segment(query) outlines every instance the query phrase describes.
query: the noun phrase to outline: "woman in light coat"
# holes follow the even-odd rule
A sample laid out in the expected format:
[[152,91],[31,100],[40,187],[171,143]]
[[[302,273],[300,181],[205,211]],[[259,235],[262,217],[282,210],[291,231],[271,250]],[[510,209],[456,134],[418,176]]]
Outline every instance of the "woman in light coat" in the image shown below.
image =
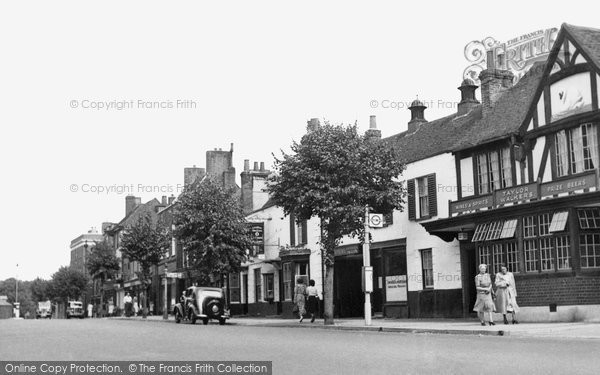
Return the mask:
[[489,326],[496,325],[493,321],[493,313],[496,309],[492,297],[492,283],[490,275],[487,272],[487,264],[480,264],[479,269],[480,273],[475,277],[475,281],[477,293],[477,298],[473,310],[477,312],[482,326],[486,326],[485,319],[485,313],[489,313]]
[[294,300],[299,316],[299,322],[301,323],[306,313],[305,305],[306,301],[306,286],[302,278],[297,278],[297,284],[294,290]]
[[516,301],[517,294],[514,276],[507,268],[503,263],[501,266],[501,272],[496,274],[495,283],[497,288],[496,293],[496,299],[495,303],[497,312],[503,314],[504,324],[509,324],[506,315],[511,312],[512,316],[512,324],[518,324],[515,313],[520,310]]

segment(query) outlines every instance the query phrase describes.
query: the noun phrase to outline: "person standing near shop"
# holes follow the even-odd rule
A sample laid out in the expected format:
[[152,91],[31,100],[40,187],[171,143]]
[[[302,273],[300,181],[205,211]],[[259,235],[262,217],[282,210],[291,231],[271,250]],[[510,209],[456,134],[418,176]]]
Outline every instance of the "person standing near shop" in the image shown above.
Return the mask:
[[496,309],[492,296],[492,283],[490,275],[487,272],[487,264],[480,264],[479,269],[480,273],[475,277],[475,281],[477,293],[477,298],[473,310],[477,312],[482,326],[486,326],[485,319],[485,314],[489,312],[489,326],[496,325],[493,321],[493,313]]
[[514,276],[508,269],[506,265],[502,264],[500,268],[501,272],[497,273],[495,279],[495,284],[497,288],[496,293],[496,299],[495,304],[496,308],[496,312],[503,314],[504,324],[509,324],[507,317],[507,312],[512,314],[512,324],[518,324],[515,313],[519,311],[519,308],[516,301],[517,295]]
[[297,284],[294,290],[294,296],[295,308],[299,315],[299,322],[301,323],[306,313],[305,307],[306,299],[306,286],[302,278],[297,278]]
[[125,313],[126,317],[130,317],[131,316],[132,306],[132,298],[129,293],[126,293],[126,294],[123,300],[124,301]]
[[319,307],[318,306],[318,290],[315,286],[315,281],[311,279],[309,282],[309,286],[306,288],[307,298],[307,312],[311,317],[311,323],[315,322],[316,315],[318,312]]

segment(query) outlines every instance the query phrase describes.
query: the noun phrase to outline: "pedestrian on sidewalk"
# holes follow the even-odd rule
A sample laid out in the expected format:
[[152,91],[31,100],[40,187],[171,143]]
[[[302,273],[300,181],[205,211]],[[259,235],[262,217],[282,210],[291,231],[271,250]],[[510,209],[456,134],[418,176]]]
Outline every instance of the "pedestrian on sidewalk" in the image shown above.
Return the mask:
[[295,306],[294,310],[297,310],[299,317],[299,324],[303,321],[304,316],[306,313],[305,305],[306,301],[306,286],[302,278],[297,278],[297,284],[294,290],[294,298]]
[[133,298],[133,302],[134,316],[137,316],[139,311],[139,308],[137,296],[134,296]]
[[124,301],[125,313],[126,317],[130,317],[132,312],[132,298],[129,293],[126,293],[126,294],[123,300]]
[[487,270],[487,264],[480,264],[479,269],[480,273],[475,277],[475,281],[477,293],[477,298],[473,310],[477,312],[482,326],[486,325],[485,318],[485,314],[489,313],[489,326],[496,325],[493,321],[493,313],[496,309],[492,296],[493,291],[491,278]]
[[311,279],[309,282],[309,286],[305,289],[308,297],[307,304],[307,312],[311,317],[311,324],[315,321],[316,314],[318,313],[318,291],[315,285],[315,281]]
[[518,324],[515,313],[519,311],[519,308],[516,299],[517,294],[516,289],[514,275],[508,269],[506,265],[502,264],[500,267],[501,272],[497,273],[495,279],[495,284],[497,288],[495,306],[496,304],[496,311],[503,314],[504,324],[509,324],[506,314],[511,312],[513,324]]

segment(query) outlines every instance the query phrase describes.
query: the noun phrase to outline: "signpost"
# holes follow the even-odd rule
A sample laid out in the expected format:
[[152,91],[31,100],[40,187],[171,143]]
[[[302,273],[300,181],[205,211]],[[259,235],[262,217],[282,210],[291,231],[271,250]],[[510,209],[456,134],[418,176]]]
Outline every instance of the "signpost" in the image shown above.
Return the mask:
[[369,214],[369,209],[367,205],[365,208],[364,229],[365,234],[363,246],[363,256],[362,279],[362,287],[365,294],[364,311],[365,325],[370,326],[371,324],[371,314],[372,308],[370,295],[373,291],[373,268],[370,264],[370,227],[379,228],[383,227],[383,214]]
[[[371,323],[371,307],[370,294],[372,290],[372,268],[370,265],[370,237],[369,233],[370,223],[369,209],[367,205],[365,208],[364,231],[363,258],[363,264],[362,275],[364,282],[363,283],[363,287],[365,295],[364,309],[364,313],[365,325],[370,327]],[[367,283],[367,269],[370,269],[371,285],[371,290],[366,289]]]

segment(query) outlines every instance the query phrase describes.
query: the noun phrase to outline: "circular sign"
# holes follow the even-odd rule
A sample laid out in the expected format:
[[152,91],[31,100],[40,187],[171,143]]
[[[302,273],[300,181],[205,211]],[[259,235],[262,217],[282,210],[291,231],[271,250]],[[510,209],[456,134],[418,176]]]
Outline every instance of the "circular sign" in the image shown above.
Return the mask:
[[371,214],[373,215],[370,215],[370,225],[373,226],[380,226],[383,224],[382,219],[382,215],[375,214]]

